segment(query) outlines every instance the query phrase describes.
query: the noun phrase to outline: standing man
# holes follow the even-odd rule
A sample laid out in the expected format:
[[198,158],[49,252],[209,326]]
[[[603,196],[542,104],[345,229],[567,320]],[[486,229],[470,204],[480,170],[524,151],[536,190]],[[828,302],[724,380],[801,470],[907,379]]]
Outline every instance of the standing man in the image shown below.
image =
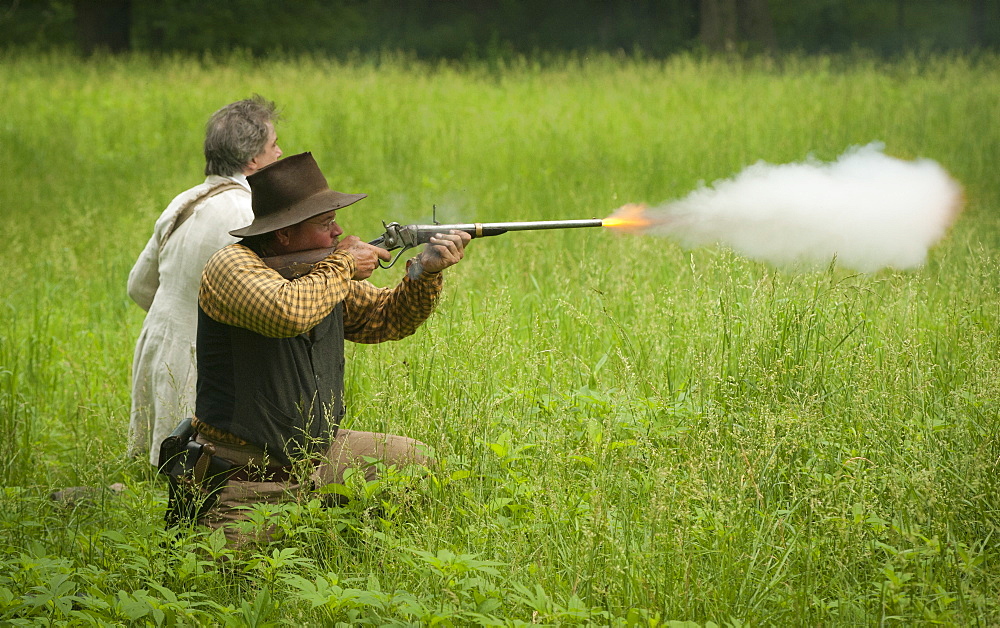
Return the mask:
[[[366,194],[346,194],[331,190],[310,152],[284,159],[250,176],[254,218],[250,225],[231,233],[244,239],[215,253],[205,266],[199,296],[197,356],[199,381],[194,425],[203,456],[220,458],[231,466],[224,484],[201,521],[213,527],[248,518],[244,507],[258,502],[274,503],[290,499],[301,490],[343,481],[346,468],[357,467],[371,480],[377,476],[373,458],[394,466],[428,462],[421,443],[411,438],[338,428],[344,413],[344,340],[368,344],[401,339],[413,333],[432,313],[442,287],[441,271],[461,261],[470,234],[456,231],[436,235],[414,261],[420,263],[395,288],[378,288],[365,280],[390,253],[351,236],[339,240],[343,232],[336,220],[337,211],[365,198]],[[305,275],[287,280],[261,258],[333,247],[333,251]],[[227,529],[227,537],[234,539],[235,531]]]
[[182,418],[191,416],[194,410],[196,377],[195,350],[198,287],[205,262],[219,249],[237,240],[228,231],[248,223],[253,217],[247,176],[281,158],[274,126],[278,116],[274,103],[256,95],[252,98],[232,103],[215,112],[207,123],[204,146],[206,179],[203,183],[178,195],[157,219],[152,235],[131,271],[128,280],[128,295],[147,312],[136,346],[133,365],[131,417],[128,450],[130,457],[148,456],[151,464],[156,465],[160,443]]

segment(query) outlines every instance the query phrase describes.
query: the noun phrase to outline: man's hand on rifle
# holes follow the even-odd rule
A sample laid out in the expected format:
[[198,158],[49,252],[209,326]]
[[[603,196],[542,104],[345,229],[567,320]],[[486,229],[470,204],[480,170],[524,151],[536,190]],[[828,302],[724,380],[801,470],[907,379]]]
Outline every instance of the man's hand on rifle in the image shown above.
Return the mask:
[[464,247],[471,239],[471,235],[463,231],[455,230],[450,230],[446,233],[436,234],[430,239],[417,259],[422,266],[424,272],[436,273],[457,263],[464,257]]
[[356,271],[351,279],[357,280],[368,279],[378,266],[380,259],[386,261],[392,260],[390,252],[384,249],[368,244],[355,235],[345,237],[336,246],[336,250],[349,252],[354,258],[356,263]]

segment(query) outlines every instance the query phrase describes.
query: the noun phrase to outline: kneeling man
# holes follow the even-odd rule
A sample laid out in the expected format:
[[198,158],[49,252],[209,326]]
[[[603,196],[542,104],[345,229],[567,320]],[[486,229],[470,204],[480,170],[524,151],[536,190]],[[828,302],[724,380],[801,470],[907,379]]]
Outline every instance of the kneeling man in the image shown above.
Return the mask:
[[[198,384],[195,420],[196,442],[233,466],[210,509],[202,513],[201,522],[213,527],[246,518],[246,505],[287,501],[303,490],[343,481],[346,468],[360,468],[370,481],[378,472],[365,458],[396,465],[428,463],[422,443],[407,437],[339,429],[344,412],[344,339],[368,344],[401,339],[413,333],[431,315],[442,288],[441,270],[460,262],[470,235],[459,232],[443,233],[432,239],[416,259],[422,271],[408,273],[395,288],[379,288],[365,280],[389,253],[352,236],[345,237],[336,220],[337,212],[367,196],[331,191],[310,152],[279,160],[247,178],[252,191],[253,222],[230,233],[244,239],[220,250],[206,264],[200,289],[197,346]],[[264,258],[329,247],[335,250],[303,276],[288,280],[265,263]],[[227,536],[234,541],[236,533],[227,529]]]

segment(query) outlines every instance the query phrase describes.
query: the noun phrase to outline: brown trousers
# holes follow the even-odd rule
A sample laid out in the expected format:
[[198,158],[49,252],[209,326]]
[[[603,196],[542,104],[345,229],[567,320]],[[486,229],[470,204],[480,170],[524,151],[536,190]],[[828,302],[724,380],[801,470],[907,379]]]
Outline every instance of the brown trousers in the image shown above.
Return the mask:
[[[360,470],[368,482],[378,478],[377,463],[401,467],[413,464],[429,465],[431,460],[424,452],[428,449],[424,443],[408,437],[378,433],[339,429],[337,436],[312,470],[282,482],[261,482],[229,480],[220,492],[218,500],[199,522],[213,529],[225,526],[225,535],[231,544],[240,545],[250,540],[269,541],[275,529],[264,530],[253,536],[244,536],[229,524],[249,520],[249,506],[260,503],[276,504],[297,500],[307,492],[331,484],[343,484],[346,470],[353,468]],[[197,442],[214,444],[216,455],[228,460],[239,466],[262,467],[264,459],[262,450],[251,445],[241,446],[216,442],[198,434]]]

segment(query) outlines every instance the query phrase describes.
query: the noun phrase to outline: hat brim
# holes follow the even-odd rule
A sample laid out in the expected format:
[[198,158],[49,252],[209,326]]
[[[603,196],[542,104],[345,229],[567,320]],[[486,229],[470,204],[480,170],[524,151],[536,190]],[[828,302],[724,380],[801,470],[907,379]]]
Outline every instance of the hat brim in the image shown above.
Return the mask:
[[367,194],[351,194],[343,193],[332,190],[324,190],[282,211],[255,218],[251,224],[245,227],[230,231],[230,235],[237,237],[247,237],[267,233],[293,225],[330,211],[341,209],[367,197]]

